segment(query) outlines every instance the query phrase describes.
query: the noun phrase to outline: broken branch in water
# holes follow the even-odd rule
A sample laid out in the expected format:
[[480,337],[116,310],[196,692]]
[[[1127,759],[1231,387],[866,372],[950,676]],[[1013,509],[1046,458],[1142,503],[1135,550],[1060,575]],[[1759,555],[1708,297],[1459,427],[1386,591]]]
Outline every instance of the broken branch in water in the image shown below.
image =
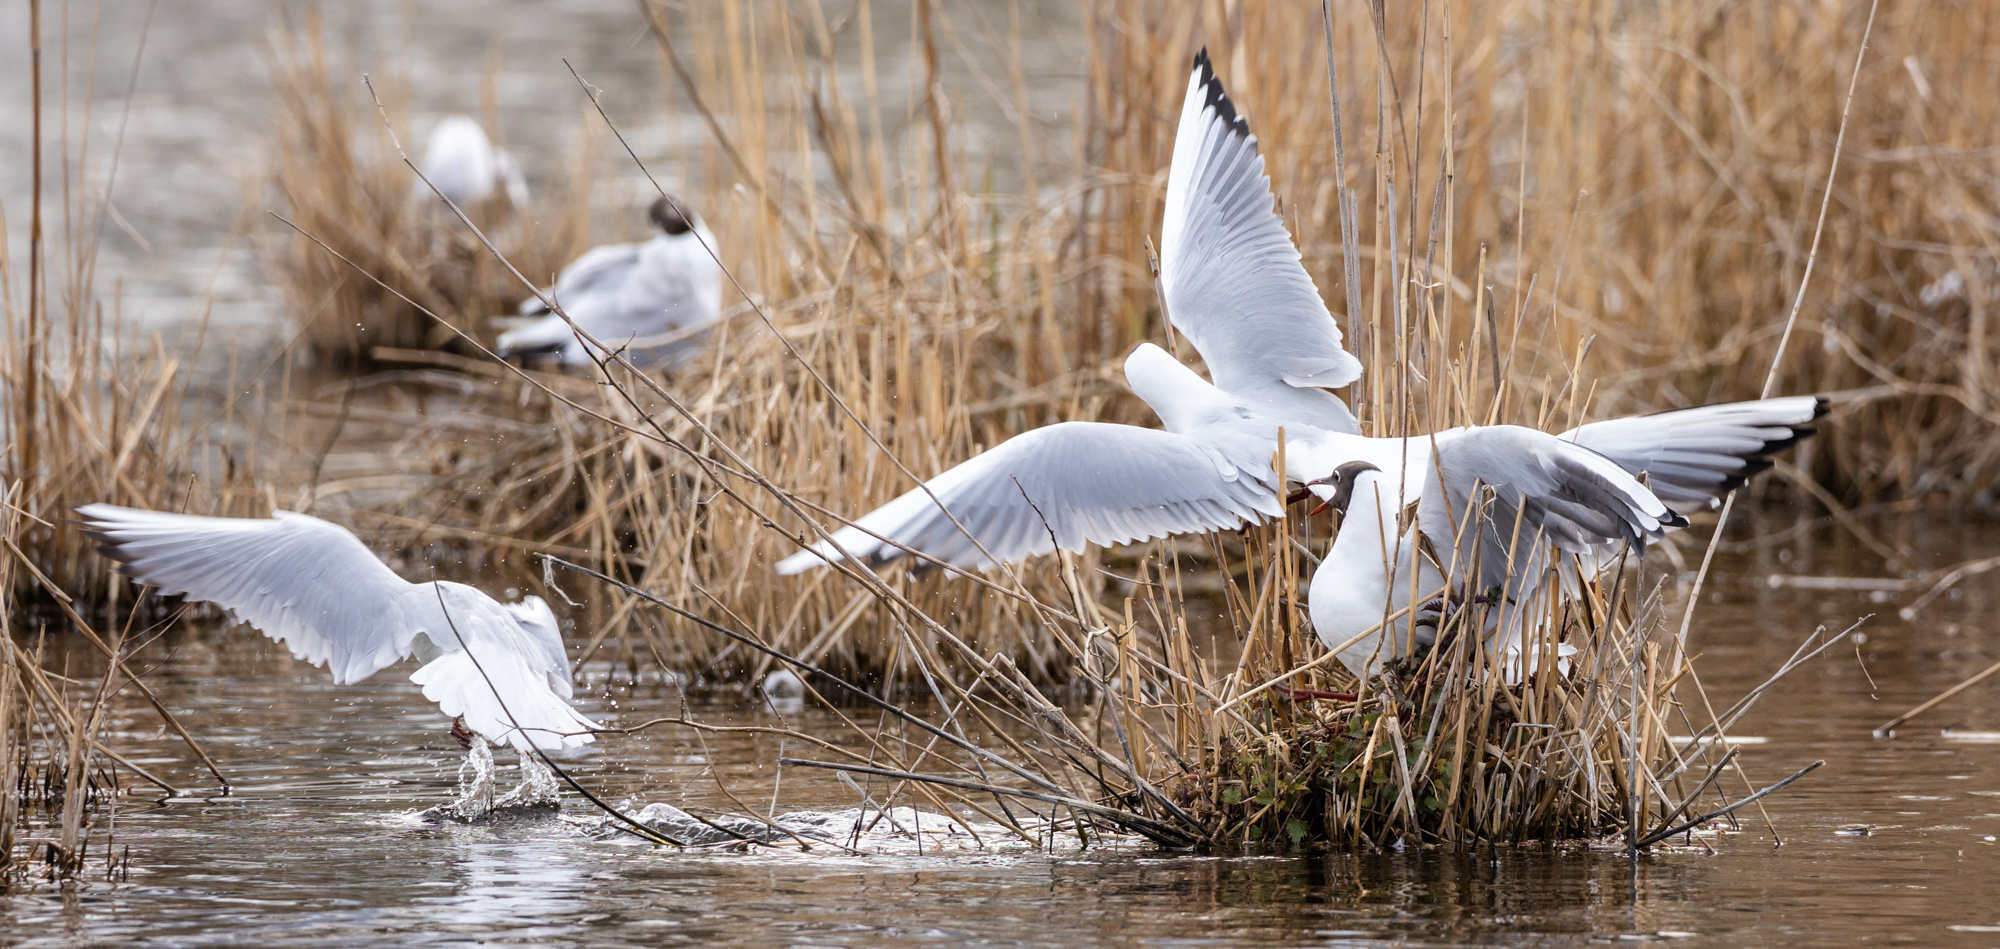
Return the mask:
[[2000,663],[1996,663],[1903,714],[1878,727],[1872,733],[1875,738],[1892,738],[1894,729],[1920,714],[1929,710],[1970,687],[2000,671]]
[[1634,849],[1643,848],[1699,826],[1709,821],[1728,815],[1745,806],[1784,788],[1825,764],[1824,760],[1817,760],[1790,776],[1755,793],[1717,810],[1642,838],[1634,845]]
[[1164,846],[1185,847],[1200,842],[1196,836],[1172,825],[1127,812],[1094,804],[1065,795],[1048,794],[960,779],[870,767],[781,757],[776,763],[783,765],[817,768],[934,784],[992,794],[1014,796],[1056,805],[1092,814]]

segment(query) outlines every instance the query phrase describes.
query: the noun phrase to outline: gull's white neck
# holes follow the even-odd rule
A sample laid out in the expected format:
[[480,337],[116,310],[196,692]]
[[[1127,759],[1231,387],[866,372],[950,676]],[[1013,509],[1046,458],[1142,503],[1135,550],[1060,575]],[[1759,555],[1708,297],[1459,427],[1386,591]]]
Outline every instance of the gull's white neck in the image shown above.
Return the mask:
[[1220,390],[1156,345],[1143,343],[1124,361],[1126,379],[1134,392],[1154,410],[1168,431],[1185,434],[1210,425],[1225,423],[1243,424],[1257,421],[1255,414],[1245,405]]
[[1384,641],[1380,631],[1355,639],[1382,622],[1394,593],[1391,562],[1400,558],[1395,535],[1395,482],[1383,478],[1378,472],[1363,470],[1354,476],[1349,505],[1333,545],[1313,576],[1308,593],[1309,614],[1316,634],[1329,649],[1340,649],[1342,662],[1359,675]]

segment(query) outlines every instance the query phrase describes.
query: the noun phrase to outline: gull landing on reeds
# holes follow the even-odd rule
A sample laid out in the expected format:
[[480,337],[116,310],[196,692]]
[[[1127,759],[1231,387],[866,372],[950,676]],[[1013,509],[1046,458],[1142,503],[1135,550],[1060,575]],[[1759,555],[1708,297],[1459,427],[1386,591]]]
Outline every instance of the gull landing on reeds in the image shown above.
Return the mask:
[[[527,183],[519,165],[508,152],[493,145],[480,123],[468,116],[456,115],[441,120],[431,134],[419,166],[425,179],[442,195],[461,207],[470,210],[492,198],[497,190],[505,194],[515,210],[525,208],[530,198]],[[413,185],[415,197],[421,201],[431,199],[433,192],[420,180]]]
[[[722,272],[712,252],[716,242],[703,223],[676,197],[661,197],[651,205],[647,216],[656,236],[645,242],[604,245],[590,250],[563,269],[555,284],[520,305],[520,314],[531,319],[500,334],[494,352],[503,357],[552,358],[566,366],[588,366],[608,353],[580,339],[570,322],[610,350],[623,350],[639,365],[677,365],[699,352],[701,331],[719,318]],[[570,320],[550,310],[543,299],[552,300]]]
[[[1213,385],[1150,342],[1139,346],[1124,363],[1129,386],[1160,416],[1165,432],[1115,424],[1069,422],[1025,433],[962,463],[779,564],[780,573],[797,573],[848,555],[878,565],[913,551],[927,562],[960,569],[1009,562],[1044,553],[1232,528],[1281,514],[1287,485],[1318,482],[1347,461],[1362,460],[1397,480],[1435,444],[1465,436],[1466,428],[1412,440],[1360,437],[1352,412],[1329,388],[1353,383],[1361,370],[1301,261],[1280,216],[1249,125],[1227,97],[1204,52],[1193,65],[1170,168],[1162,236],[1161,289],[1170,321],[1197,347],[1215,377]],[[1508,428],[1505,435],[1473,436],[1474,446],[1503,437],[1557,459],[1581,451],[1541,432]],[[1621,471],[1641,515],[1671,523],[1664,507]],[[1415,500],[1422,486],[1420,477],[1397,490]],[[1284,471],[1273,467],[1283,444]]]
[[299,659],[327,667],[338,684],[354,683],[412,655],[423,663],[410,677],[454,722],[453,735],[471,748],[473,736],[513,745],[526,765],[536,750],[561,751],[592,742],[595,724],[571,707],[572,677],[555,618],[546,603],[534,596],[504,605],[476,588],[446,580],[413,585],[396,575],[347,529],[309,515],[280,511],[267,519],[204,517],[93,504],[78,508],[86,530],[129,577],[163,591],[213,603],[286,646]]

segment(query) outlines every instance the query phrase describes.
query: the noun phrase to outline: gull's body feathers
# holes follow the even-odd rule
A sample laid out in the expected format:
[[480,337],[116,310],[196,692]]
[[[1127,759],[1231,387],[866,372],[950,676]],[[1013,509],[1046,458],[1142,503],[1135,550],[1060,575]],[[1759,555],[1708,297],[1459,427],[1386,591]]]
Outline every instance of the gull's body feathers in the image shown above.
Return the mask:
[[[715,238],[698,224],[692,231],[675,235],[661,233],[644,242],[600,246],[585,253],[561,272],[556,283],[543,291],[580,327],[610,350],[627,348],[639,364],[679,363],[700,349],[698,340],[666,338],[713,323],[720,315],[721,271],[710,252]],[[502,333],[495,348],[501,356],[552,351],[564,365],[589,365],[590,350],[561,317],[549,311],[538,297],[522,303],[520,313],[542,318]]]
[[345,528],[308,515],[279,511],[268,519],[202,517],[92,504],[77,509],[105,555],[123,563],[123,572],[166,593],[212,602],[286,646],[297,658],[327,666],[338,683],[352,683],[413,655],[425,664],[411,677],[453,717],[462,716],[474,731],[522,750],[568,748],[592,741],[594,724],[568,706],[572,691],[569,667],[552,611],[538,597],[503,605],[472,586],[446,581],[412,584],[397,576]]

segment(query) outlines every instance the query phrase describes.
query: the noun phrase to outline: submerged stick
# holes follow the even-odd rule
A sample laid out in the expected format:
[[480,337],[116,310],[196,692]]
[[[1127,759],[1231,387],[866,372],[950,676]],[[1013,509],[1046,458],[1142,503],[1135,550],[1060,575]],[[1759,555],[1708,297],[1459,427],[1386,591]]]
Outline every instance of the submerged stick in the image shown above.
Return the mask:
[[1198,839],[1172,825],[1065,796],[1053,795],[960,779],[871,767],[780,757],[776,762],[781,765],[817,768],[940,785],[967,790],[1020,797],[1061,806],[1097,816],[1138,833],[1163,846],[1190,846]]
[[[1057,796],[1056,803],[1082,810],[1105,809],[1065,793],[1060,786],[1007,758],[951,733],[809,662],[790,656],[752,638],[671,603],[646,591],[597,571],[553,556],[544,555],[544,559],[611,585],[763,654],[825,679],[866,703],[882,710],[899,719],[948,742],[975,756],[995,764]],[[985,786],[974,784],[972,790],[985,790]]]
[[1773,793],[1791,784],[1825,764],[1824,760],[1817,760],[1796,773],[1751,795],[1726,806],[1683,823],[1647,836],[1639,841],[1634,847],[1642,848],[1699,826],[1711,820],[1728,815],[1741,808]]
[[1877,728],[1872,733],[1873,737],[1880,739],[1893,737],[1893,731],[1897,727],[2000,671],[2000,663],[1995,663],[1978,673]]

